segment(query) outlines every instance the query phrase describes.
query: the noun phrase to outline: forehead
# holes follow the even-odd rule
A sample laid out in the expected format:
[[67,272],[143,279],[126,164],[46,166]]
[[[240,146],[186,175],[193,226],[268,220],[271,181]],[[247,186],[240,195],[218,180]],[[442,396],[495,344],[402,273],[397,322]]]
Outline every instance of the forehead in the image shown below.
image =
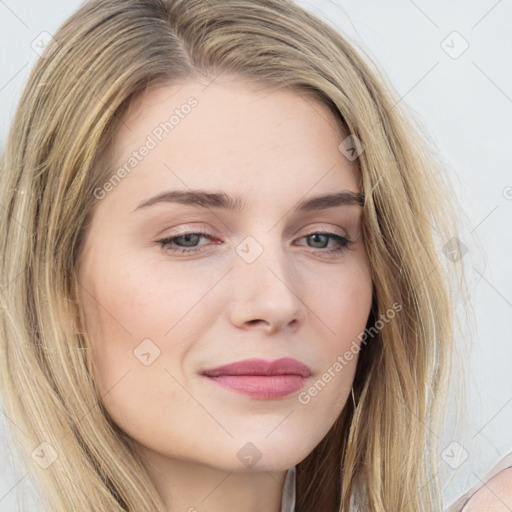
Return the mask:
[[127,175],[115,192],[133,195],[133,208],[145,194],[160,192],[168,188],[211,188],[239,195],[259,195],[275,200],[276,196],[284,197],[290,194],[299,197],[311,192],[328,192],[340,188],[358,190],[359,176],[357,165],[344,157],[338,147],[345,136],[330,109],[320,102],[288,87],[271,88],[240,80],[205,83],[194,80],[169,85],[152,87],[135,99],[124,117],[114,140],[110,171],[111,175],[124,166]]

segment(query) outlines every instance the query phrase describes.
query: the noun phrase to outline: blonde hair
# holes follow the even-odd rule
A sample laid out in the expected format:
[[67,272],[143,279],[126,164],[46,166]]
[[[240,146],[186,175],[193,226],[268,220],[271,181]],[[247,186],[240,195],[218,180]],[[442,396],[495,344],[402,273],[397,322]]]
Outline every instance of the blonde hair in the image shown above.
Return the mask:
[[353,386],[355,403],[350,398],[335,424],[318,446],[297,465],[297,509],[304,512],[349,511],[351,497],[357,490],[366,496],[368,511],[441,510],[437,470],[436,436],[448,383],[452,350],[453,312],[447,276],[438,245],[456,237],[457,230],[439,166],[419,136],[420,129],[396,106],[399,100],[384,78],[333,28],[288,0],[93,0],[85,3],[55,34],[32,71],[13,120],[1,161],[0,203],[1,286],[9,291],[1,295],[0,368],[4,405],[9,417],[27,434],[18,438],[27,456],[43,441],[49,444],[58,458],[46,469],[33,465],[51,511],[157,511],[166,510],[141,461],[131,452],[128,438],[108,417],[94,383],[86,333],[73,322],[80,318],[76,272],[85,230],[96,203],[93,191],[105,181],[113,138],[133,99],[154,84],[172,84],[182,79],[234,75],[271,87],[288,87],[329,107],[344,133],[359,139],[360,186],[364,194],[363,232],[373,276],[374,296],[368,327],[399,302],[403,309],[362,347]]

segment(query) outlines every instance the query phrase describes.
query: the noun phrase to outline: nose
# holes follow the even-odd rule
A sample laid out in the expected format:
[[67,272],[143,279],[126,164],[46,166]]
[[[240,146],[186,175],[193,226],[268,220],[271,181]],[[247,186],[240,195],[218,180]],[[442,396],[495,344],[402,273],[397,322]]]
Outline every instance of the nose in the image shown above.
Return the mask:
[[230,272],[232,292],[229,315],[232,323],[239,328],[246,329],[260,329],[269,334],[288,328],[296,331],[304,321],[307,313],[306,306],[301,297],[301,281],[295,270],[293,262],[278,243],[273,243],[271,248],[269,243],[262,247],[263,251],[253,262],[244,258],[242,252],[234,254],[234,269]]

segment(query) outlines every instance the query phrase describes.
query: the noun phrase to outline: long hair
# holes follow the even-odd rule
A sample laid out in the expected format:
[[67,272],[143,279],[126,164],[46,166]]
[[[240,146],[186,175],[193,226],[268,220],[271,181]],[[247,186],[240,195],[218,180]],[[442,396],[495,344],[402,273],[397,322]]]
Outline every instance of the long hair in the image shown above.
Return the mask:
[[[345,136],[357,142],[361,189],[364,193],[363,232],[374,284],[373,303],[367,327],[373,333],[361,348],[351,397],[326,437],[297,467],[297,509],[301,512],[349,511],[351,498],[357,491],[366,501],[363,509],[371,512],[441,510],[437,470],[438,450],[435,444],[450,371],[454,314],[441,244],[455,244],[457,230],[439,165],[419,134],[422,129],[398,107],[399,98],[374,65],[333,28],[291,1],[279,0],[89,0],[57,30],[31,72],[14,117],[0,163],[0,263],[1,267],[0,368],[4,406],[9,416],[24,432],[18,440],[40,484],[50,511],[164,511],[164,506],[142,463],[129,448],[129,440],[107,415],[95,384],[87,334],[77,319],[81,319],[76,272],[87,222],[98,200],[93,192],[106,181],[113,138],[133,100],[150,86],[203,77],[213,80],[223,74],[245,78],[269,87],[289,87],[309,101],[319,101],[331,110]],[[396,304],[402,306],[391,321],[381,320]]]

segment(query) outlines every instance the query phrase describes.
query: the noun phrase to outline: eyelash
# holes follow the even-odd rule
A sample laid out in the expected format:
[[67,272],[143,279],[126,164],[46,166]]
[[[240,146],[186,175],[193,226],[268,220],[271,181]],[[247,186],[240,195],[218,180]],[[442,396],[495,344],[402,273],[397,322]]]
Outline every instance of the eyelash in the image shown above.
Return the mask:
[[[169,237],[156,241],[161,247],[161,249],[166,249],[174,253],[187,254],[197,253],[201,251],[200,247],[177,248],[167,247],[177,239],[191,235],[199,235],[212,240],[213,237],[208,233],[201,230],[196,231],[186,232],[177,236]],[[340,253],[349,248],[349,247],[352,242],[349,238],[333,233],[320,231],[318,232],[313,232],[307,235],[300,237],[300,239],[310,237],[314,235],[319,235],[328,236],[329,238],[337,240],[340,245],[340,247],[328,249],[313,249],[313,252],[319,252],[323,254],[335,254]]]

